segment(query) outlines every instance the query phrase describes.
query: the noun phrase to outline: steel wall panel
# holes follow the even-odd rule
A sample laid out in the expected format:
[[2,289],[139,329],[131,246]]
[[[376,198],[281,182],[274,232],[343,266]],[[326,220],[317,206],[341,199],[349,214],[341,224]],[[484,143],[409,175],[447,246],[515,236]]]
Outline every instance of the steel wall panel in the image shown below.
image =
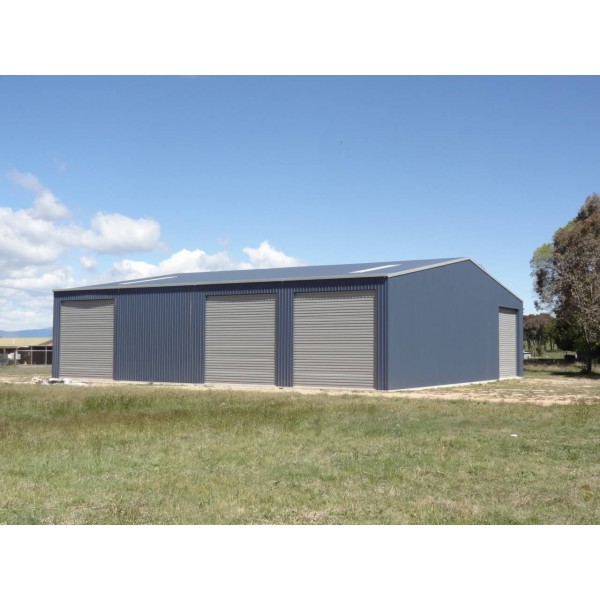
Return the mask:
[[275,385],[276,331],[276,295],[248,294],[244,295],[209,296],[206,303],[205,322],[205,382],[210,383],[242,383],[269,385]]
[[387,311],[384,311],[387,285],[385,277],[360,279],[311,282],[286,282],[197,286],[183,286],[168,288],[121,289],[117,290],[55,292],[54,327],[54,345],[56,357],[52,375],[59,376],[60,300],[115,299],[115,380],[204,383],[204,337],[206,299],[212,295],[231,295],[256,293],[277,294],[276,366],[276,386],[293,386],[293,295],[297,292],[313,292],[375,290],[377,298],[377,322],[376,349],[377,389],[386,389],[387,367],[386,351]]
[[196,383],[201,383],[201,355],[202,341],[201,320],[199,312],[199,296],[196,290],[192,288],[169,289],[153,288],[146,290],[126,290],[119,295],[117,327],[117,344],[119,358],[115,371],[115,378],[119,380]]
[[[99,291],[91,293],[89,292],[63,292],[57,291],[54,295],[53,328],[53,353],[52,376],[56,378],[60,377],[60,350],[61,346],[60,342],[61,334],[61,302],[66,301],[91,300],[115,300],[115,333],[117,328],[117,324],[118,303],[114,291]],[[115,366],[118,362],[117,350],[115,347]]]
[[357,291],[353,292],[297,293],[294,300],[294,385],[373,388],[375,379],[375,291]]
[[500,307],[498,313],[499,337],[499,379],[508,378],[517,376],[517,317],[518,311],[513,309],[504,308]]
[[277,310],[277,377],[276,385],[283,387],[292,387],[293,381],[293,290],[289,288],[278,289]]
[[[517,357],[522,357],[522,301],[470,261],[466,261],[393,278],[388,281],[388,389],[401,389],[494,380],[499,378],[498,307],[511,308],[517,312],[517,326],[516,347]],[[517,358],[517,375],[522,375],[522,359]]]
[[86,377],[113,378],[114,348],[114,300],[85,300],[83,301],[63,301],[61,305],[60,376],[77,377]]

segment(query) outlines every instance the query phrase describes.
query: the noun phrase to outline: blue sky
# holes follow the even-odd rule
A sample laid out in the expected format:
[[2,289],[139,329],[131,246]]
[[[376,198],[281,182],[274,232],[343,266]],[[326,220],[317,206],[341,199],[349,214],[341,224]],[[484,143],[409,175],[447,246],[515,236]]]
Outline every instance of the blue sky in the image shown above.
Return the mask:
[[23,329],[51,325],[51,289],[178,271],[470,256],[524,300],[526,312],[534,312],[528,261],[535,248],[551,238],[553,232],[575,215],[588,194],[599,191],[600,78],[596,77],[0,77],[0,329]]

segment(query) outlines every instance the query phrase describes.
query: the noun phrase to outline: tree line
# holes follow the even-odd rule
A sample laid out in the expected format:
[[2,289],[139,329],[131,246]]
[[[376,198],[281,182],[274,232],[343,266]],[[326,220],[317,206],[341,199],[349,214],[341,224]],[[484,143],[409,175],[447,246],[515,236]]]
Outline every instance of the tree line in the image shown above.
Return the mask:
[[[586,372],[591,372],[594,353],[600,350],[600,196],[594,193],[586,199],[575,218],[555,232],[550,243],[544,244],[535,250],[530,263],[536,296],[535,307],[539,310],[546,310],[551,319],[555,317],[547,326],[554,332],[553,339],[559,349],[574,350],[585,353]],[[535,330],[532,319],[530,329]],[[539,317],[543,315],[527,315]]]
[[559,350],[566,352],[576,352],[583,353],[585,345],[581,339],[576,329],[565,322],[557,319],[548,313],[534,314],[524,315],[523,320],[523,339],[525,349],[531,352],[535,356],[542,356],[544,352]]

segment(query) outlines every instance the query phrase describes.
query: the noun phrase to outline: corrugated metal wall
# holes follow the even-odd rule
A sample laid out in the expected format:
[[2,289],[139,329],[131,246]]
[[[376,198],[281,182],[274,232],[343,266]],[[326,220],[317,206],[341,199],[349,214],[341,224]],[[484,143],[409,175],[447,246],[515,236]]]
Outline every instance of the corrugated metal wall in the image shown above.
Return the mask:
[[205,351],[205,381],[212,383],[226,383],[275,385],[276,343],[276,295],[253,294],[240,296],[210,296],[206,302]]
[[374,388],[375,381],[375,291],[358,291],[354,292],[304,293],[296,294],[294,302],[294,385]]
[[198,383],[202,382],[201,375],[201,350],[203,346],[203,321],[200,315],[200,298],[195,289],[188,287],[180,288],[150,288],[139,290],[125,290],[117,296],[116,357],[115,378],[119,380]]
[[[52,376],[56,378],[59,377],[60,369],[60,363],[61,311],[61,305],[62,301],[92,300],[115,300],[115,293],[112,289],[105,291],[100,291],[93,293],[71,292],[55,292],[54,296],[53,319],[53,353]],[[117,328],[117,307],[115,304],[115,331]]]
[[508,378],[517,376],[517,310],[500,307],[498,313],[499,335],[499,378]]
[[[517,311],[516,351],[522,350],[522,301],[470,261],[466,261],[391,278],[388,284],[388,340],[387,365],[388,389],[399,389],[493,380],[499,377],[498,307],[503,306]],[[517,375],[523,375],[522,358],[517,360]]]
[[113,379],[114,345],[114,300],[86,300],[84,301],[63,301],[61,309],[60,375],[71,377],[95,377]]
[[[183,286],[170,288],[125,289],[90,292],[56,292],[54,303],[54,345],[58,356],[57,342],[60,334],[60,304],[62,300],[77,300],[115,298],[115,380],[204,383],[205,379],[204,346],[206,297],[213,295],[259,294],[276,294],[277,327],[276,332],[276,385],[286,387],[293,386],[293,297],[296,292],[314,292],[376,290],[376,351],[377,389],[387,389],[387,370],[385,356],[387,346],[386,309],[387,292],[384,278],[361,279],[315,282],[283,282],[271,284],[242,284],[203,286]],[[53,376],[59,376],[58,359],[53,366]]]

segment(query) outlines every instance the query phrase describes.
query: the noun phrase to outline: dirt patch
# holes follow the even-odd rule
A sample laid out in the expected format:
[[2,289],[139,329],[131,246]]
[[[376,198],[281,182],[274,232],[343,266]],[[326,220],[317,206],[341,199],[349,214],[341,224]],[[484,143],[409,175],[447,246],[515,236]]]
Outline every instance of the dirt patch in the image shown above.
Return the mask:
[[[215,384],[184,384],[137,382],[129,382],[95,379],[80,379],[92,387],[134,385],[154,385],[164,387],[190,389],[200,392],[212,390],[262,391],[270,393],[288,393],[292,392],[309,396],[316,395],[336,396],[347,395],[366,397],[412,398],[442,400],[467,400],[500,403],[530,403],[542,405],[600,402],[600,381],[583,378],[558,376],[529,377],[478,384],[390,392],[371,390],[363,390],[336,388],[280,388],[272,386],[262,386]],[[0,377],[0,383],[30,384],[32,380],[24,381],[9,377]]]

